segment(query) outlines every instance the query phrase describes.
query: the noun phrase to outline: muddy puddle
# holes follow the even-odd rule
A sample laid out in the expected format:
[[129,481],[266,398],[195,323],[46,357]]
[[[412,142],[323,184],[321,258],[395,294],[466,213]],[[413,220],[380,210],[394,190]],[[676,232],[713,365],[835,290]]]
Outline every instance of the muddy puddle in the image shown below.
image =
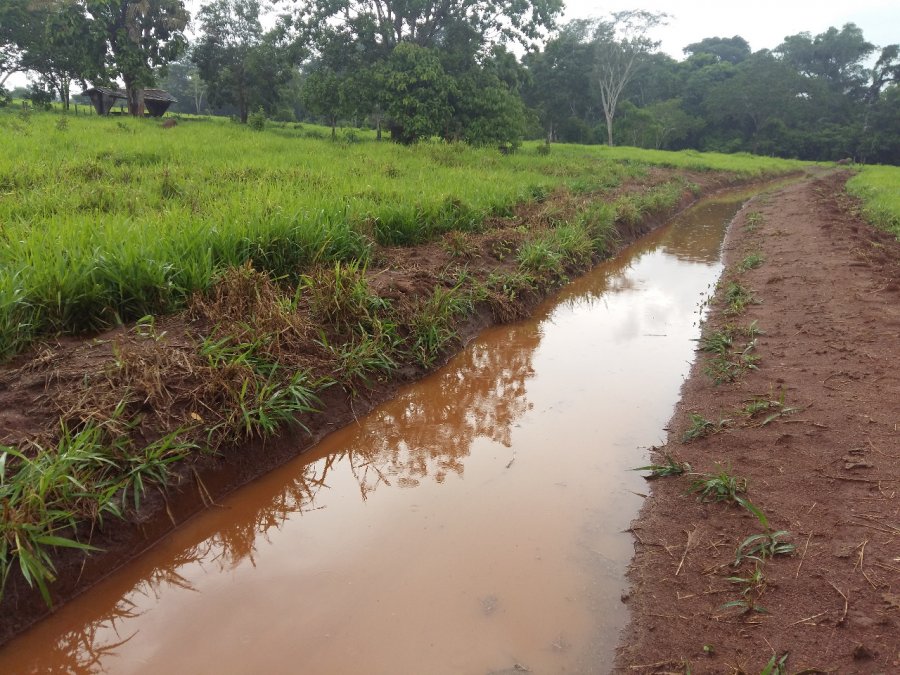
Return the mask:
[[639,508],[647,485],[631,468],[646,463],[648,446],[660,444],[693,355],[702,309],[720,272],[720,250],[726,224],[749,194],[735,195],[704,202],[567,287],[526,321],[488,330],[436,374],[404,390],[393,401],[331,436],[299,459],[257,481],[184,525],[147,553],[0,650],[0,672],[231,673],[269,672],[398,674],[608,672],[619,631],[626,621],[624,571],[633,551],[631,535],[623,532]]

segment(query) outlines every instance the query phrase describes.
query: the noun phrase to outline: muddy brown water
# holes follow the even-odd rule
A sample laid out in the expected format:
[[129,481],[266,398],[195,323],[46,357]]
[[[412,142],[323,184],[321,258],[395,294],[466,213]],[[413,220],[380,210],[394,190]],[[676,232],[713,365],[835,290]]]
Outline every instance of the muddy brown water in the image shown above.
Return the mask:
[[178,529],[155,547],[0,650],[0,672],[229,673],[383,673],[608,672],[626,614],[624,572],[632,553],[632,536],[625,532],[640,506],[647,484],[631,468],[647,463],[649,446],[660,443],[692,360],[702,312],[721,270],[720,251],[727,223],[749,194],[734,194],[701,203],[570,285],[539,307],[530,320],[485,331],[445,367],[287,465],[249,485]]

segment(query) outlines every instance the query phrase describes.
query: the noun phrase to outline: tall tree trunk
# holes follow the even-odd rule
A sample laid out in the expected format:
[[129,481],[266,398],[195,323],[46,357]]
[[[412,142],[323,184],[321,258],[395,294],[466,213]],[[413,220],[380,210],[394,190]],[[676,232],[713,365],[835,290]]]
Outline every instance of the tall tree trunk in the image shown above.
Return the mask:
[[613,117],[608,111],[604,111],[607,129],[608,135],[608,146],[612,147],[614,145],[613,136]]
[[142,117],[144,113],[144,93],[143,88],[137,86],[133,78],[125,78],[128,111],[131,116]]
[[246,124],[248,120],[249,110],[249,102],[247,98],[243,82],[240,82],[238,89],[238,105],[240,120],[241,124]]
[[64,110],[68,112],[70,109],[70,85],[71,81],[67,76],[62,76],[60,80],[60,96],[64,106]]

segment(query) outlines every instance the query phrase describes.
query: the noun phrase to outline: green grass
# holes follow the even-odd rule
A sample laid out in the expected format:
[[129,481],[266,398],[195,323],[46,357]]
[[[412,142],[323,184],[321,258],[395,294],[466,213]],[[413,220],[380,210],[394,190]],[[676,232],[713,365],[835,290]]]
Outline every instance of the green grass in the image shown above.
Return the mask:
[[748,231],[753,232],[764,222],[764,217],[762,213],[758,211],[753,211],[747,214],[745,227]]
[[767,558],[783,555],[788,555],[794,552],[796,547],[785,539],[790,536],[790,532],[783,530],[772,532],[768,531],[751,535],[744,539],[737,548],[734,565],[738,566],[746,559],[761,562]]
[[725,314],[731,316],[742,314],[748,305],[759,302],[754,298],[752,290],[735,281],[731,281],[726,285],[723,295],[723,300],[725,304]]
[[724,429],[730,421],[729,419],[722,419],[717,422],[709,421],[701,415],[694,413],[690,413],[690,424],[688,428],[682,436],[682,442],[687,443],[720,431]]
[[[759,157],[748,153],[727,154],[686,150],[676,152],[641,149],[622,146],[610,147],[602,146],[597,150],[605,156],[614,159],[644,162],[674,168],[701,171],[720,170],[737,172],[749,176],[761,177],[766,174],[775,171],[801,170],[807,163],[798,161]],[[558,146],[554,146],[555,152]]]
[[688,490],[689,494],[698,494],[698,500],[702,502],[722,502],[742,505],[747,500],[743,496],[747,490],[747,479],[732,474],[730,468],[717,465],[716,473],[708,473],[696,474]]
[[128,508],[138,509],[148,484],[165,485],[169,466],[187,455],[195,446],[177,441],[177,434],[169,435],[143,448],[136,448],[124,437],[110,438],[100,425],[87,425],[76,432],[64,426],[56,447],[38,447],[27,455],[12,447],[0,446],[0,501],[3,505],[3,516],[0,523],[0,595],[16,562],[27,584],[38,589],[46,602],[50,604],[49,584],[56,578],[52,552],[56,548],[74,548],[86,551],[93,548],[74,537],[79,522],[88,519],[102,522],[105,516],[122,517]]
[[848,191],[862,200],[864,214],[868,220],[877,226],[892,233],[900,239],[900,167],[890,166],[865,166],[852,178],[848,181],[847,186]]
[[[250,262],[258,269],[294,279],[315,263],[367,261],[374,243],[410,245],[432,239],[444,233],[477,229],[487,217],[509,215],[516,204],[543,200],[555,189],[566,188],[575,193],[599,194],[628,178],[644,175],[650,163],[699,171],[728,170],[745,177],[792,170],[799,163],[758,157],[559,145],[549,154],[538,154],[536,142],[507,157],[492,149],[476,149],[460,144],[426,143],[410,148],[372,141],[368,132],[359,132],[357,143],[326,141],[327,131],[310,125],[268,125],[261,133],[220,119],[185,120],[174,129],[162,129],[157,121],[122,118],[79,117],[37,112],[24,117],[7,110],[0,114],[0,315],[0,358],[16,352],[42,334],[89,332],[181,307],[193,291],[205,289],[223,269]],[[686,187],[677,181],[634,198],[627,208],[639,214],[672,204]],[[596,246],[608,244],[604,231],[591,234]]]
[[658,478],[679,476],[691,471],[691,465],[686,462],[680,462],[668,453],[663,453],[664,464],[660,464],[652,463],[648,465],[635,468],[634,471],[649,471],[650,475],[643,477],[648,480]]
[[752,252],[746,256],[738,265],[738,269],[743,272],[758,268],[765,262],[765,258],[760,252]]

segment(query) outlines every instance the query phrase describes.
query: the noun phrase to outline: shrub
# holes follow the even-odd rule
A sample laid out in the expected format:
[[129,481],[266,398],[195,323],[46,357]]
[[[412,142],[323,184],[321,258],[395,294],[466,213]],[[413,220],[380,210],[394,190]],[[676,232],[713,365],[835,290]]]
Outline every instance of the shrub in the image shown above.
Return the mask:
[[264,111],[261,106],[257,111],[249,115],[247,123],[248,127],[256,131],[261,131],[265,128],[267,119]]

